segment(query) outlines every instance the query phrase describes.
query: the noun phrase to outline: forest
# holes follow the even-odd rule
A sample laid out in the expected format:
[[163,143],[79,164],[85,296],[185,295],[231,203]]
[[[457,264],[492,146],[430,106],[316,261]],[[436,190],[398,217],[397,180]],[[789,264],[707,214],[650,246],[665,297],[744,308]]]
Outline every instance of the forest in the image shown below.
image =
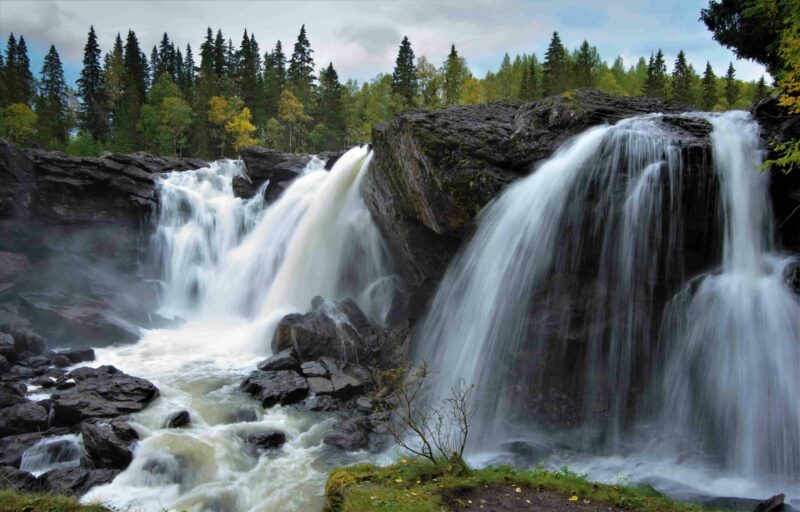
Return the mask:
[[97,155],[106,150],[124,152],[143,150],[162,155],[196,156],[208,159],[236,155],[240,146],[261,145],[289,152],[310,152],[343,148],[369,141],[372,126],[412,107],[435,109],[450,105],[469,105],[509,99],[527,101],[586,87],[617,95],[662,97],[709,111],[745,108],[771,91],[764,77],[751,83],[738,79],[732,62],[723,76],[717,76],[709,62],[703,70],[695,70],[681,50],[667,72],[668,57],[659,49],[631,64],[618,57],[611,64],[602,60],[597,48],[585,40],[571,52],[555,31],[543,58],[533,53],[504,57],[497,70],[475,77],[466,59],[453,44],[446,60],[438,65],[422,55],[417,56],[407,36],[400,42],[394,69],[365,82],[340,78],[332,62],[319,67],[304,25],[290,51],[279,41],[263,53],[255,36],[245,29],[238,47],[219,30],[208,29],[197,56],[190,45],[182,49],[166,34],[148,55],[133,30],[117,36],[112,49],[100,49],[94,27],[90,28],[84,50],[83,67],[75,90],[66,83],[58,50],[52,45],[37,77],[33,74],[24,35],[9,35],[4,56],[0,55],[0,135],[20,145],[33,145],[74,155]]

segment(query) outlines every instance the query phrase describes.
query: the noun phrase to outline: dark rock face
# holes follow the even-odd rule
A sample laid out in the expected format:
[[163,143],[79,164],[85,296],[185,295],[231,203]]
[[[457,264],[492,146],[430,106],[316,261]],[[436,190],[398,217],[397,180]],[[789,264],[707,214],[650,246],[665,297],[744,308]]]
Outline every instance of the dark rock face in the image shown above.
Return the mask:
[[[465,235],[472,229],[476,215],[510,183],[529,173],[536,163],[548,157],[565,141],[593,125],[615,122],[627,117],[652,112],[675,113],[685,111],[686,107],[653,98],[618,98],[592,90],[580,90],[528,104],[507,101],[484,105],[457,107],[436,111],[411,110],[401,114],[397,119],[374,127],[372,137],[375,156],[370,173],[366,176],[363,191],[369,209],[382,231],[411,292],[410,311],[412,318],[418,317],[424,309],[428,299]],[[702,145],[696,148],[700,154],[707,150],[708,123],[696,123],[679,118],[672,118],[676,133]]]
[[[251,198],[265,182],[270,181],[264,193],[267,203],[274,202],[296,177],[297,178],[311,160],[311,156],[288,153],[283,153],[267,148],[255,146],[240,148],[240,153],[244,162],[249,179],[237,177],[233,180],[234,194],[238,197]],[[329,151],[320,153],[318,157],[325,162],[325,169],[330,170],[335,162],[342,156],[342,152]]]
[[30,402],[24,402],[4,408],[0,412],[0,436],[5,436],[43,430],[47,429],[48,411],[44,407],[36,403]]
[[181,410],[170,414],[167,418],[165,422],[166,428],[180,428],[184,427],[189,426],[191,422],[191,418],[189,412],[185,410]]
[[133,457],[130,444],[139,436],[133,431],[135,437],[131,439],[131,429],[128,425],[115,427],[104,425],[100,425],[84,422],[81,426],[81,434],[87,454],[87,462],[85,466],[98,469],[126,469]]
[[0,466],[12,466],[17,468],[20,466],[22,455],[28,449],[44,438],[44,434],[36,432],[37,433],[31,433],[8,436],[0,439]]
[[257,368],[262,371],[267,371],[290,370],[297,369],[300,365],[299,361],[294,357],[291,349],[286,349],[274,355],[258,364]]
[[269,430],[271,431],[257,432],[248,434],[245,439],[246,443],[254,446],[260,449],[272,449],[281,447],[286,441],[286,436],[283,432],[275,430]]
[[385,339],[384,333],[373,326],[353,301],[349,299],[339,302],[329,301],[316,296],[312,301],[312,310],[305,314],[291,314],[284,317],[276,328],[272,341],[272,351],[277,352],[290,349],[303,361],[311,361],[325,356],[361,364],[368,364],[376,359]]
[[70,426],[90,418],[111,418],[140,411],[158,396],[158,389],[149,381],[125,374],[111,366],[102,366],[96,369],[88,368],[79,368],[70,372],[69,377],[76,381],[76,385],[68,389],[54,393],[51,397],[54,416],[52,421],[59,426]]
[[789,263],[784,269],[784,280],[788,287],[793,291],[798,294],[800,294],[800,258],[799,260]]
[[242,389],[262,402],[263,407],[268,408],[278,404],[289,405],[302,401],[308,395],[309,387],[305,378],[293,370],[284,370],[269,372],[257,371],[251,373],[241,384]]
[[324,437],[323,442],[327,445],[332,446],[346,450],[358,450],[367,448],[369,444],[369,437],[367,429],[352,419],[348,419],[336,426],[333,431]]
[[16,490],[22,492],[38,492],[42,491],[42,483],[35,477],[29,473],[10,466],[0,466],[0,489]]
[[111,482],[121,471],[114,469],[89,469],[82,467],[66,467],[52,470],[40,476],[38,480],[41,482],[42,489],[55,494],[67,494],[79,497],[86,493],[90,489],[95,486]]

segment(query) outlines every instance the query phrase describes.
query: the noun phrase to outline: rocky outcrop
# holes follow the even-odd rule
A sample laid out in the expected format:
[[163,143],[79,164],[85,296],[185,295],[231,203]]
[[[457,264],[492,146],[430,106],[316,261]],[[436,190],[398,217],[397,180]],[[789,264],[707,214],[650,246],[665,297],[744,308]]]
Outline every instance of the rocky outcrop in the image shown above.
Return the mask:
[[121,421],[114,421],[110,425],[96,424],[85,422],[81,425],[81,435],[87,455],[82,463],[86,467],[96,469],[126,469],[133,459],[132,446],[138,439],[138,433],[126,423]]
[[[454,107],[436,111],[410,110],[393,120],[374,127],[372,137],[375,155],[370,173],[366,177],[363,190],[368,207],[382,230],[411,291],[411,316],[416,317],[422,313],[429,297],[464,237],[471,231],[476,216],[486,204],[510,183],[529,173],[536,164],[551,155],[565,141],[591,126],[615,122],[634,115],[656,112],[671,114],[685,111],[686,107],[655,98],[610,96],[593,90],[579,90],[527,104],[507,101],[483,105]],[[702,160],[708,149],[708,123],[667,115],[665,121],[679,139],[686,138],[685,150],[696,160]],[[699,214],[701,220],[709,214]]]
[[[256,146],[240,148],[240,153],[247,171],[247,178],[235,177],[233,181],[234,194],[238,197],[248,198],[253,197],[265,182],[269,182],[264,192],[267,202],[272,202],[277,199],[289,184],[300,175],[311,160],[312,156],[289,153],[282,153],[272,149]],[[316,156],[324,163],[324,169],[329,170],[342,154],[341,152],[323,152]]]

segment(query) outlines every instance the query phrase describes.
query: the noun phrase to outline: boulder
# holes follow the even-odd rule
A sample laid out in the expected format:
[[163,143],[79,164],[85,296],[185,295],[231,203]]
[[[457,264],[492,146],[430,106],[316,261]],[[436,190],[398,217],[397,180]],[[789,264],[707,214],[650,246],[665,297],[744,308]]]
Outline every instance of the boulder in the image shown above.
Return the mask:
[[315,377],[326,377],[329,375],[329,371],[320,362],[316,361],[309,361],[302,364],[300,370],[301,373],[308,378]]
[[352,419],[348,419],[338,424],[331,432],[324,436],[323,440],[324,444],[346,450],[359,450],[367,448],[369,443],[369,438],[367,430],[356,421]]
[[10,466],[0,466],[0,490],[12,490],[29,493],[38,492],[42,490],[40,481],[32,474]]
[[800,259],[799,259],[788,264],[784,269],[783,276],[786,284],[794,293],[800,294]]
[[0,409],[14,405],[20,404],[29,401],[25,396],[25,387],[14,383],[0,383]]
[[68,377],[75,380],[75,385],[67,389],[58,391],[51,396],[54,414],[53,423],[59,426],[70,426],[91,418],[111,418],[140,411],[158,396],[158,389],[149,381],[128,375],[111,366],[102,366],[98,368],[79,368],[71,371]]
[[109,425],[102,425],[85,422],[81,425],[81,434],[86,452],[87,462],[82,465],[97,469],[105,468],[121,470],[127,468],[133,458],[131,444],[137,438],[131,439],[124,429],[121,436],[118,430]]
[[0,333],[0,356],[3,356],[8,361],[14,361],[17,357],[17,353],[14,338],[10,334],[4,333]]
[[328,370],[330,374],[330,381],[332,385],[332,389],[331,394],[339,398],[348,399],[364,392],[372,382],[371,376],[368,370],[360,366],[335,360],[330,358],[323,358],[321,361]]
[[86,493],[94,486],[109,483],[121,472],[115,469],[90,469],[82,467],[67,467],[65,468],[58,468],[47,472],[39,477],[43,489],[54,494],[65,494],[79,497]]
[[295,371],[286,370],[267,372],[256,370],[249,375],[242,383],[241,388],[262,402],[263,408],[268,408],[278,404],[288,405],[302,401],[308,395],[309,387],[307,380]]
[[189,412],[185,410],[181,410],[170,414],[166,419],[164,423],[165,428],[180,428],[184,427],[189,426],[191,422],[191,418]]
[[378,356],[386,336],[381,329],[372,325],[364,314],[350,298],[336,303],[316,296],[312,301],[312,310],[304,314],[291,314],[284,317],[277,326],[271,344],[273,352],[291,350],[303,361],[312,361],[326,356],[354,363],[371,364]]
[[[548,157],[564,142],[591,126],[615,122],[634,115],[655,112],[674,114],[686,111],[687,107],[655,98],[610,96],[594,90],[578,90],[526,104],[510,101],[435,110],[408,110],[392,120],[375,126],[372,132],[374,156],[372,166],[362,185],[365,201],[374,219],[382,231],[411,295],[409,307],[411,318],[417,318],[425,311],[428,300],[465,236],[471,232],[478,213],[508,185],[531,171],[535,164]],[[672,124],[677,137],[687,139],[687,150],[708,154],[707,123],[688,122],[678,116],[665,116],[665,123]]]
[[48,415],[48,411],[42,406],[36,403],[30,402],[25,402],[9,406],[0,410],[0,437],[11,435],[40,431],[47,429]]
[[12,336],[14,340],[15,349],[17,353],[28,352],[36,355],[40,355],[46,352],[48,348],[46,340],[41,336],[29,328],[19,323],[4,323],[0,325],[0,332],[8,334]]
[[286,349],[257,364],[257,368],[262,371],[294,370],[298,368],[300,364],[298,360],[294,356],[291,349]]
[[233,183],[234,194],[238,197],[251,198],[265,182],[269,181],[266,193],[271,200],[277,199],[277,194],[271,193],[270,189],[274,188],[285,182],[290,182],[300,175],[310,160],[309,156],[290,153],[283,153],[267,148],[256,146],[240,148],[240,153],[247,171],[247,178],[238,177],[234,178]]
[[12,466],[18,468],[20,465],[21,459],[24,452],[44,438],[44,434],[39,432],[21,434],[4,437],[0,440],[0,466]]
[[56,355],[60,356],[64,356],[70,360],[72,364],[77,364],[83,362],[89,362],[95,360],[95,353],[93,349],[89,348],[90,349],[85,349],[62,351],[57,352]]
[[271,430],[267,431],[250,433],[246,436],[245,440],[247,444],[254,446],[260,449],[272,449],[281,447],[286,441],[286,436],[283,432],[275,430]]
[[326,378],[322,377],[310,377],[307,379],[310,391],[315,395],[332,395],[334,392],[334,387],[332,381]]
[[57,354],[50,358],[50,363],[54,366],[58,368],[65,368],[74,364],[72,360],[66,356],[61,354]]

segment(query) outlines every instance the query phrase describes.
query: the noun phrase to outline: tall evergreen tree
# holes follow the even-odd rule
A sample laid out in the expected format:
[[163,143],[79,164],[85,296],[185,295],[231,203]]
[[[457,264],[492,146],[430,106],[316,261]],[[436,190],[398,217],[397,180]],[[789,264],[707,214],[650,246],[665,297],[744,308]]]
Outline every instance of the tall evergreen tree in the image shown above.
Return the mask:
[[753,93],[753,102],[758,101],[767,97],[769,93],[763,74],[758,81],[756,85],[755,89]]
[[[105,55],[103,79],[106,97],[108,102],[107,106],[112,120],[115,120],[120,109],[122,100],[124,85],[124,50],[121,36],[118,32],[112,51]],[[112,126],[117,126],[116,122],[112,122]]]
[[126,40],[123,58],[123,69],[122,96],[120,102],[120,108],[114,118],[114,137],[118,149],[127,151],[139,148],[139,140],[138,123],[141,112],[141,107],[146,97],[147,72],[146,59],[140,48],[138,40],[134,32],[129,30]]
[[260,120],[260,113],[258,110],[259,93],[258,80],[258,55],[252,47],[254,40],[250,38],[245,28],[239,51],[237,79],[237,87],[240,97],[244,102],[245,106],[252,112],[256,112]]
[[284,89],[286,80],[286,58],[283,52],[280,39],[276,44],[272,52],[265,56],[264,71],[264,85],[265,107],[268,118],[277,118],[278,114],[278,104],[280,100],[281,94]]
[[401,96],[406,106],[413,106],[418,88],[418,80],[416,75],[415,58],[413,50],[407,36],[403,37],[396,60],[396,64],[392,76],[393,92]]
[[77,81],[78,93],[82,101],[79,113],[80,127],[91,135],[94,140],[103,140],[108,133],[109,125],[107,106],[107,100],[105,88],[103,71],[100,64],[101,52],[93,25],[88,35],[87,43],[84,48],[83,65],[80,77]]
[[47,145],[52,147],[66,142],[69,129],[67,95],[67,88],[64,78],[62,63],[55,47],[52,44],[44,60],[40,75],[40,89],[37,101],[38,129],[38,135],[40,140]]
[[324,127],[322,131],[324,149],[339,149],[343,147],[346,133],[345,118],[343,99],[343,89],[332,63],[320,72],[318,92],[317,119]]
[[4,107],[8,104],[18,103],[18,99],[19,95],[15,72],[16,68],[16,59],[17,43],[14,34],[12,33],[8,36],[6,51],[6,58],[3,73],[0,77],[2,79],[6,97]]
[[543,88],[546,96],[559,94],[569,89],[571,84],[569,56],[565,48],[562,43],[558,32],[554,32],[545,56],[545,60],[543,66]]
[[684,51],[680,49],[675,62],[672,77],[672,99],[680,103],[689,104],[693,104],[693,95],[691,90],[692,80],[692,74],[686,59]]
[[[159,56],[158,49],[156,45],[154,45],[151,51],[149,65],[150,69],[157,70],[161,67],[159,60]],[[155,83],[158,77],[158,72],[156,71],[151,78],[150,83],[151,88]]]
[[644,86],[644,95],[649,96],[667,98],[667,75],[663,52],[660,48],[655,55],[651,55],[647,70],[647,77]]
[[165,32],[162,37],[161,41],[158,48],[158,60],[153,70],[154,78],[153,83],[163,74],[170,76],[173,81],[177,82],[176,64],[176,56],[174,47],[168,36],[169,35]]
[[220,29],[218,29],[214,42],[213,49],[213,69],[218,78],[226,75],[226,63],[227,59],[226,55],[227,51],[223,35]]
[[724,92],[728,108],[731,108],[735,105],[739,98],[739,85],[735,78],[735,70],[731,61],[727,70],[725,78],[725,88]]
[[186,47],[186,52],[182,59],[181,70],[182,70],[181,79],[178,84],[179,86],[186,96],[190,95],[194,86],[196,70],[193,54],[191,46],[188,43]]
[[467,71],[463,58],[459,56],[453,43],[450,52],[444,64],[443,69],[444,80],[443,85],[444,104],[451,105],[457,104],[460,98]]
[[596,47],[591,46],[585,39],[575,54],[574,74],[575,84],[576,87],[596,87],[599,75],[599,69],[601,61]]
[[305,26],[303,25],[298,36],[289,64],[287,76],[290,87],[297,98],[307,107],[309,106],[311,94],[313,90],[314,70],[313,52],[306,34]]
[[7,49],[5,70],[5,76],[7,100],[10,103],[22,103],[31,106],[35,97],[36,82],[30,69],[30,63],[27,51],[26,43],[22,34],[16,42],[14,38],[13,33],[9,36]]
[[712,111],[718,102],[717,78],[708,60],[701,82],[701,99],[700,97],[701,108],[706,111]]
[[0,109],[4,108],[8,103],[7,98],[7,94],[5,80],[5,73],[6,71],[4,59],[2,52],[0,52]]

